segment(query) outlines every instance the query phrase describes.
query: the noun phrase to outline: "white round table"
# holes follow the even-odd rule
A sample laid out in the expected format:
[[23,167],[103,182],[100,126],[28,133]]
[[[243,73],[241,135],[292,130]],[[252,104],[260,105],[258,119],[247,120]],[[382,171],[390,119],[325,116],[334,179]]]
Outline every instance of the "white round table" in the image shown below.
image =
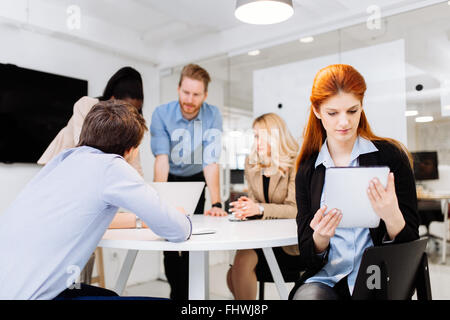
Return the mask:
[[[98,246],[106,248],[114,248],[127,249],[128,251],[117,281],[115,289],[119,295],[123,292],[137,254],[138,250],[167,251],[190,251],[189,266],[189,299],[209,299],[209,251],[220,250],[233,250],[262,248],[270,269],[281,299],[287,299],[288,292],[272,249],[274,247],[297,244],[297,227],[295,219],[255,220],[236,222],[229,221],[228,217],[215,217],[200,215],[192,216],[193,234],[188,241],[177,243],[169,242],[156,235],[150,229],[111,229],[106,232]],[[206,229],[213,229],[216,233],[195,235],[195,232]]]

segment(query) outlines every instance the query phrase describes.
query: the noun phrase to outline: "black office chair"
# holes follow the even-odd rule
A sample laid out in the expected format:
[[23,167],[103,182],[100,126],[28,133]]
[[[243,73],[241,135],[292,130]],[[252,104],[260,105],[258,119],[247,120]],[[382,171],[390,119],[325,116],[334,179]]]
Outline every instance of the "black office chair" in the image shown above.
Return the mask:
[[[262,275],[258,274],[257,277],[257,281],[259,281],[259,300],[264,300],[265,283],[273,283],[274,281],[272,276],[269,272],[269,274]],[[300,275],[305,271],[297,271],[299,272],[295,272],[283,273],[283,278],[286,283],[291,282],[296,282],[300,277]]]
[[376,247],[372,247],[365,250],[357,277],[352,297],[355,300],[366,300],[370,299],[383,300],[409,300],[417,290],[417,300],[430,300],[432,299],[427,256],[425,249],[429,238],[422,238],[411,242]]
[[442,213],[441,204],[440,200],[418,200],[418,209],[420,225],[425,226],[427,231],[426,236],[433,239],[438,237],[432,236],[429,232],[429,227],[431,222],[436,221],[440,222],[444,221],[444,217]]

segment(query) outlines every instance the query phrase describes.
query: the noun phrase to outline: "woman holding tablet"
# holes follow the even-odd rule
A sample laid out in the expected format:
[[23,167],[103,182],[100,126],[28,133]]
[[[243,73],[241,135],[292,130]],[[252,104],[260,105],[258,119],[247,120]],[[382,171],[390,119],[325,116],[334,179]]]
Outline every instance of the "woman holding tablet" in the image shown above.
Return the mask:
[[[256,118],[253,123],[254,139],[252,150],[245,163],[245,175],[248,186],[248,197],[242,197],[230,204],[233,208],[231,210],[237,219],[264,219],[295,218],[297,211],[295,200],[295,160],[299,148],[298,144],[290,133],[283,119],[274,113],[267,113]],[[257,282],[257,277],[271,273],[261,248],[247,250],[238,250],[235,256],[234,263],[227,273],[227,284],[235,299],[256,300]],[[298,268],[298,245],[277,247],[273,251],[282,273],[297,272]]]
[[[369,247],[411,241],[419,238],[418,229],[419,222],[415,184],[409,153],[402,144],[392,139],[378,137],[372,132],[363,109],[363,100],[366,89],[365,81],[361,74],[350,65],[337,64],[321,69],[315,77],[311,95],[311,110],[304,134],[304,140],[297,162],[296,191],[298,233],[301,264],[305,266],[306,270],[291,292],[290,298],[297,300],[324,299],[350,299],[355,283],[364,250]],[[327,208],[323,193],[325,170],[330,167],[356,167],[359,166],[387,166],[390,170],[386,188],[376,179],[372,179],[367,188],[367,195],[373,209],[381,220],[378,228],[338,228],[342,215],[337,208]]]

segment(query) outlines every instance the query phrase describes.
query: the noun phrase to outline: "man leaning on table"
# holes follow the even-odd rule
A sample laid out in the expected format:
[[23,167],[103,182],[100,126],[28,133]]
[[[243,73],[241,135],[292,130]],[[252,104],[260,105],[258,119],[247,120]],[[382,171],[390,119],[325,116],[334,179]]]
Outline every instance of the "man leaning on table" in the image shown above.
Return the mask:
[[[198,65],[194,64],[188,64],[182,70],[178,87],[178,100],[167,103],[156,108],[153,114],[150,130],[151,134],[151,149],[155,157],[154,172],[154,182],[197,181],[205,181],[208,187],[211,198],[212,207],[204,213],[205,197],[204,189],[194,213],[216,216],[224,216],[228,214],[222,208],[220,193],[219,164],[221,145],[222,118],[218,108],[205,102],[208,95],[208,85],[210,81],[210,77],[207,71]],[[179,252],[164,252],[164,263],[166,275],[171,287],[171,299],[188,299],[188,252],[183,252],[180,256]]]
[[6,211],[0,217],[0,299],[50,299],[81,298],[85,296],[118,296],[112,291],[82,284],[73,285],[79,273],[86,263],[113,219],[119,207],[125,208],[136,214],[158,235],[170,241],[179,242],[186,240],[191,236],[192,228],[190,218],[169,205],[161,202],[155,190],[149,186],[130,164],[137,155],[137,149],[147,128],[144,119],[132,105],[120,100],[110,100],[97,103],[86,116],[82,129],[78,147],[65,150],[48,163],[28,184]]

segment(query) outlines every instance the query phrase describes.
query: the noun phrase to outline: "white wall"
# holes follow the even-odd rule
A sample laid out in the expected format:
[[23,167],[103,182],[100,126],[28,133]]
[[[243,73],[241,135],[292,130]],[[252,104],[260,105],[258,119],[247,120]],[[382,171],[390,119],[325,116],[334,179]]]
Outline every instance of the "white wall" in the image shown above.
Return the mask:
[[[406,144],[407,140],[407,135],[405,113],[406,106],[405,91],[405,77],[404,40],[399,40],[393,42],[349,51],[302,61],[260,70],[254,72],[253,112],[255,117],[267,112],[275,112],[284,118],[290,130],[296,138],[300,138],[307,120],[310,104],[310,97],[313,80],[316,73],[322,68],[334,63],[343,63],[352,65],[365,77],[367,88],[364,104],[364,109],[372,128],[377,135],[394,138]],[[282,109],[276,108],[280,102],[284,105]]]
[[[144,63],[125,58],[114,52],[107,52],[64,40],[45,35],[24,30],[9,26],[0,25],[0,37],[2,44],[0,52],[0,62],[15,64],[22,67],[84,79],[89,81],[88,91],[91,96],[100,96],[109,77],[122,66],[129,65],[135,68],[141,73],[144,83],[144,115],[149,126],[152,111],[159,101],[159,75],[155,68]],[[0,214],[6,209],[26,183],[37,173],[40,167],[32,164],[0,164]],[[156,278],[159,272],[159,253],[140,253],[129,283],[144,281]],[[104,250],[105,254],[106,283],[110,288],[114,284],[115,278],[118,274],[119,259],[124,255],[119,251],[118,258],[111,250]],[[150,152],[148,132],[141,146],[141,157],[145,178],[151,182],[153,176],[153,157]]]
[[428,180],[420,181],[420,183],[424,188],[426,191],[433,192],[439,194],[449,194],[450,190],[450,165],[439,165],[438,167],[439,179],[435,180]]
[[450,165],[450,121],[444,118],[445,119],[436,120],[426,123],[415,123],[416,143],[416,147],[413,151],[438,151],[438,163],[442,165]]

